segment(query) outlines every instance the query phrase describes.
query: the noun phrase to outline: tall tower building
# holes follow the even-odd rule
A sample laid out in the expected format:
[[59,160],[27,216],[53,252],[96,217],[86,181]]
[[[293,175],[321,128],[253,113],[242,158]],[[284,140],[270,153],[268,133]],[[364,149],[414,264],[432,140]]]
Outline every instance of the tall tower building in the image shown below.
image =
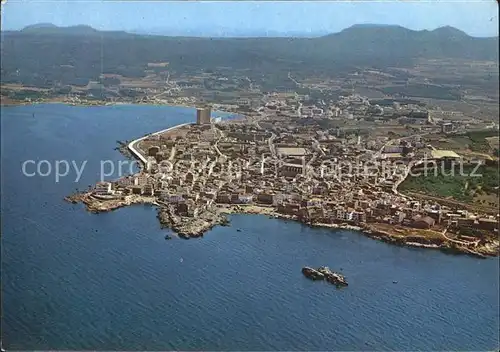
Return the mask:
[[199,125],[210,124],[211,122],[211,108],[209,107],[205,108],[198,108],[197,111],[197,124]]

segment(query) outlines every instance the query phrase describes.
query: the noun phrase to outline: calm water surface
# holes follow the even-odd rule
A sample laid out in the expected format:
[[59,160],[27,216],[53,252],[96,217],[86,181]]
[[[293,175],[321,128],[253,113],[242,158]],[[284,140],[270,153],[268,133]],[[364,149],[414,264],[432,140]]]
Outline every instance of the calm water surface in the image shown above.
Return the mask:
[[[232,227],[217,227],[200,240],[163,240],[167,230],[160,230],[154,207],[135,206],[100,215],[89,214],[79,205],[66,204],[62,199],[77,188],[83,189],[99,180],[100,160],[120,161],[124,158],[114,149],[117,140],[127,140],[177,124],[195,120],[192,109],[142,106],[78,107],[49,104],[44,105],[3,108],[1,117],[2,247],[2,268],[3,298],[2,339],[4,349],[113,350],[381,350],[491,350],[499,347],[498,259],[482,260],[432,251],[393,247],[364,237],[356,232],[313,229],[294,223],[257,216],[232,216]],[[24,177],[21,170],[22,161],[35,160],[88,162],[78,184],[74,170],[56,184],[54,177]],[[307,281],[299,271],[303,265],[317,266],[326,265],[344,272],[350,283],[349,288],[337,290],[325,283]]]

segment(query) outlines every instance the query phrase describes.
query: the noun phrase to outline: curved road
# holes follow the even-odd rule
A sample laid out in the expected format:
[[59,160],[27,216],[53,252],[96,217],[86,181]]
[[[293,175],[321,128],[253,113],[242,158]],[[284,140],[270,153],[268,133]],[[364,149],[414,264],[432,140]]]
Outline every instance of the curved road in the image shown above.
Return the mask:
[[410,174],[412,167],[417,166],[423,163],[424,161],[424,159],[420,159],[420,160],[413,164],[411,162],[410,164],[406,166],[405,174],[393,185],[392,191],[397,195],[401,196],[405,196],[404,194],[400,193],[397,189],[401,183],[405,181],[409,174]]
[[183,123],[185,124],[181,124],[150,134],[146,135],[129,143],[128,148],[132,153],[135,156],[140,160],[146,165],[147,163],[147,159],[136,149],[135,145],[139,142],[147,138],[147,137],[156,135],[160,134],[185,126],[193,124],[194,123]]

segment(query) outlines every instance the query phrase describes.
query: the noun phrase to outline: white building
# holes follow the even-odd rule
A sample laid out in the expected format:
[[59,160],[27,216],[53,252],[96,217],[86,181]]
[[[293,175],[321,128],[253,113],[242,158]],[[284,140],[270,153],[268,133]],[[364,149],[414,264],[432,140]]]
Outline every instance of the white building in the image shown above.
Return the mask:
[[111,187],[111,183],[107,182],[100,182],[96,184],[96,185],[93,193],[99,195],[111,195],[112,193]]

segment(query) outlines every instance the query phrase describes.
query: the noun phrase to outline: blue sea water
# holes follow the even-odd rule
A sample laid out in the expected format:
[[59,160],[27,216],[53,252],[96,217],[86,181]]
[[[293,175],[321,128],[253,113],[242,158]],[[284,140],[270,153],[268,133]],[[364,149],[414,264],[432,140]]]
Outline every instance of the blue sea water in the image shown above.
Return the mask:
[[[2,341],[4,349],[111,350],[491,350],[499,348],[499,259],[482,260],[470,257],[447,255],[437,251],[395,247],[369,239],[356,232],[313,229],[294,222],[243,215],[231,216],[232,227],[216,227],[201,239],[164,241],[167,230],[160,229],[154,206],[135,206],[99,215],[87,213],[81,206],[64,202],[62,198],[78,188],[83,189],[99,180],[100,160],[125,160],[114,148],[117,140],[129,140],[176,124],[195,120],[194,110],[182,108],[145,106],[73,107],[57,104],[2,108],[1,124],[2,248]],[[81,178],[76,184],[74,170],[56,183],[54,177],[25,177],[22,172],[22,161],[44,159],[53,163],[57,160],[75,161],[77,165],[88,160]],[[303,265],[315,266],[326,265],[342,271],[348,277],[349,287],[338,290],[323,282],[310,282],[299,272]]]

